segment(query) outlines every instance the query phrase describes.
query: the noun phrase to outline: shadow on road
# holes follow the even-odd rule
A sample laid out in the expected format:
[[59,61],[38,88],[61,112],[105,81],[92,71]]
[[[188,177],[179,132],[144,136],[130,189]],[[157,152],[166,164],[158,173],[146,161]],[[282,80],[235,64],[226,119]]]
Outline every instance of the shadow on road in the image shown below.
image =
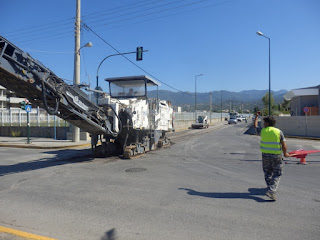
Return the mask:
[[189,195],[205,197],[209,198],[213,198],[232,199],[249,199],[254,200],[258,202],[271,202],[270,200],[266,200],[257,196],[264,196],[266,192],[266,188],[249,188],[247,193],[238,193],[234,192],[226,193],[204,192],[200,192],[190,189],[183,188],[179,188],[179,190],[186,190]]
[[[83,149],[79,150],[75,149],[64,149],[60,150],[47,152],[44,153],[51,154],[55,154],[55,156],[51,158],[44,158],[37,160],[27,162],[23,162],[11,165],[0,165],[0,176],[3,176],[16,173],[31,171],[46,168],[62,165],[72,164],[82,162],[90,161],[93,159],[90,155],[91,151],[87,149]],[[23,156],[20,157],[23,159]]]
[[107,231],[103,237],[102,236],[101,240],[114,240],[118,239],[116,237],[116,232],[115,228],[110,229],[112,230]]

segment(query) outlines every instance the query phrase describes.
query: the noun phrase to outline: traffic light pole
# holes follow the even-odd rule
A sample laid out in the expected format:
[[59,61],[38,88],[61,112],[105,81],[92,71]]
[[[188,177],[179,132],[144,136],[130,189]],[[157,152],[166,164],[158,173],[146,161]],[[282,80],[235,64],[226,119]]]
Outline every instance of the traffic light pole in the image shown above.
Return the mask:
[[[132,54],[136,53],[136,59],[137,61],[141,61],[142,59],[142,54],[143,52],[147,52],[149,50],[143,50],[143,48],[138,46],[137,51],[131,52],[122,53],[114,54],[108,56],[103,59],[100,63],[97,69],[96,82],[96,90],[99,90],[99,70],[102,64],[107,58],[115,56],[123,55]],[[98,106],[98,94],[100,93],[95,93],[97,94],[97,97],[96,102]]]

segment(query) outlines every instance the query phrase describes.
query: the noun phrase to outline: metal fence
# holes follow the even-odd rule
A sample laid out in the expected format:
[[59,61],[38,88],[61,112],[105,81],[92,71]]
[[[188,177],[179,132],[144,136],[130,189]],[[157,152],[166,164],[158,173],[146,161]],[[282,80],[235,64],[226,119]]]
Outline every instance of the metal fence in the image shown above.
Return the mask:
[[[29,118],[30,126],[39,126],[51,127],[55,126],[68,127],[69,123],[62,119],[56,116],[50,115],[44,110],[38,108],[36,109],[32,109],[32,110],[29,114]],[[0,110],[0,126],[27,126],[27,115],[26,111],[19,109],[11,109],[9,110]]]
[[[69,123],[60,118],[56,116],[50,115],[44,110],[37,108],[32,110],[29,114],[29,118],[30,126],[39,126],[51,127],[55,126],[59,127],[69,127]],[[7,110],[0,110],[0,126],[27,126],[27,115],[26,111],[19,109],[13,109]],[[193,112],[175,112],[175,122],[182,121],[180,122],[189,121],[194,121],[197,116],[203,115],[207,116],[209,120],[212,119],[220,119],[224,120],[224,118],[229,117],[229,113],[221,113],[197,112],[197,115]]]
[[202,112],[198,112],[198,110],[195,116],[195,113],[193,112],[176,112],[175,115],[175,121],[192,121],[196,119],[196,116],[203,116],[207,116],[209,120],[212,119],[220,119],[218,118],[224,119],[225,117],[229,117],[229,113],[218,113]]

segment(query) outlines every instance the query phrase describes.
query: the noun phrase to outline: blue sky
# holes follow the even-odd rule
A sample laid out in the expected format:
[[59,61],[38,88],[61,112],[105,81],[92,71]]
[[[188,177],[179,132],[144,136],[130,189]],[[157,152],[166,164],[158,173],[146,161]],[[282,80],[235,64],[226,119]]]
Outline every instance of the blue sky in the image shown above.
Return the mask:
[[[320,1],[316,0],[166,0],[116,0],[112,1],[100,0],[82,0],[81,5],[82,22],[86,24],[98,35],[121,52],[135,51],[136,47],[141,46],[150,51],[144,53],[143,61],[135,62],[135,55],[127,55],[127,57],[160,81],[170,85],[173,89],[164,84],[158,89],[175,91],[177,90],[194,92],[195,75],[205,74],[197,79],[197,92],[206,92],[218,90],[240,91],[254,89],[268,89],[268,40],[256,34],[259,30],[271,39],[271,90],[302,88],[320,84]],[[55,74],[71,83],[73,79],[74,57],[74,20],[76,9],[76,0],[57,0],[53,1],[29,0],[1,0],[0,34],[51,69]],[[97,68],[103,58],[116,52],[89,30],[82,29],[81,38],[81,46],[90,41],[94,47],[81,49],[81,83],[90,83],[94,88]],[[122,57],[118,56],[106,60],[101,67],[99,73],[100,84],[104,90],[109,89],[103,79],[107,77],[138,75],[147,74]]]

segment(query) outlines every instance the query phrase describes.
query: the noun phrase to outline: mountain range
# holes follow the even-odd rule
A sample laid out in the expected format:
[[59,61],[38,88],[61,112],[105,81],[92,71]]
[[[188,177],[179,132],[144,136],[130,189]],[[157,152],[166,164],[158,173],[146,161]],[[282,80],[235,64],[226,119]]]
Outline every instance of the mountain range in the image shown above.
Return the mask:
[[[239,92],[234,92],[222,90],[223,91],[216,91],[204,93],[197,93],[197,109],[204,109],[209,108],[210,98],[210,93],[212,93],[212,106],[213,110],[221,108],[221,101],[223,107],[228,109],[232,107],[237,108],[242,107],[240,108],[251,110],[256,106],[262,109],[263,105],[262,98],[269,90],[246,90]],[[185,110],[194,109],[195,101],[195,92],[175,92],[164,90],[154,90],[148,92],[148,96],[154,98],[158,97],[163,100],[167,100],[172,102],[173,106],[182,106]],[[276,104],[283,102],[283,97],[287,92],[287,90],[281,90],[277,91],[270,91],[274,99]]]

